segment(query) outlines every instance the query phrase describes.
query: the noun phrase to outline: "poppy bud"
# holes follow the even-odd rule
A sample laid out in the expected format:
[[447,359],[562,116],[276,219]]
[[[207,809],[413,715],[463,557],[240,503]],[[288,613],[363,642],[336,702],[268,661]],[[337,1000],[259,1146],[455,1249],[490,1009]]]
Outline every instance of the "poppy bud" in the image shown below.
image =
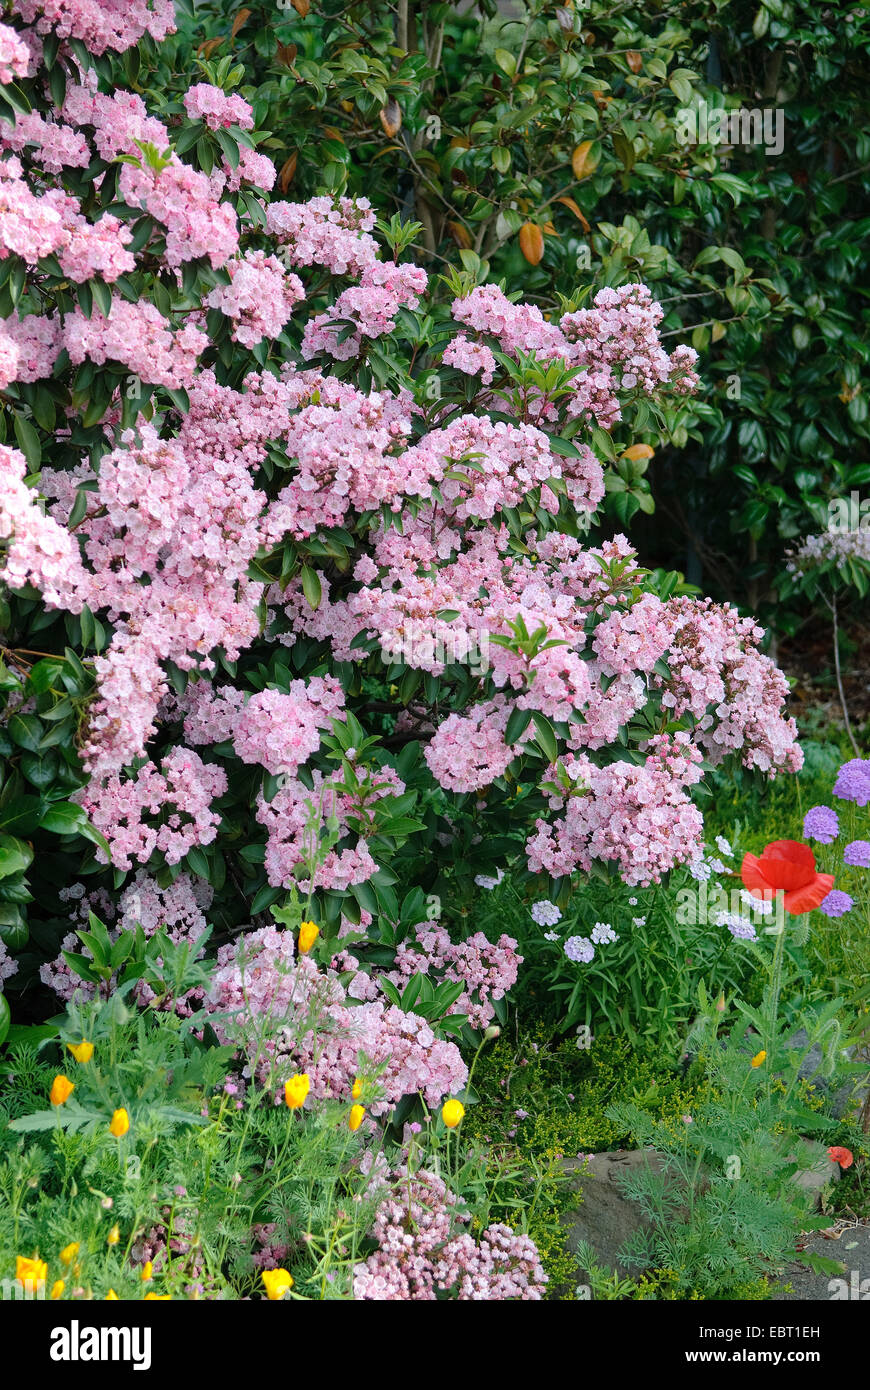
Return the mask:
[[124,1136],[128,1131],[130,1127],[129,1115],[126,1109],[122,1107],[114,1111],[109,1127],[110,1131],[112,1135],[119,1138]]
[[50,1092],[49,1098],[52,1105],[56,1107],[63,1105],[72,1093],[75,1088],[74,1084],[65,1076],[61,1074],[54,1077]]
[[289,1289],[293,1287],[293,1278],[284,1268],[263,1271],[261,1277],[266,1290],[267,1296],[270,1301],[280,1301]]
[[458,1126],[464,1116],[465,1112],[463,1105],[457,1099],[448,1099],[443,1105],[441,1113],[442,1119],[444,1123],[448,1128],[452,1129]]
[[300,955],[305,955],[310,951],[319,935],[319,928],[313,921],[306,921],[301,923],[298,940],[298,947]]

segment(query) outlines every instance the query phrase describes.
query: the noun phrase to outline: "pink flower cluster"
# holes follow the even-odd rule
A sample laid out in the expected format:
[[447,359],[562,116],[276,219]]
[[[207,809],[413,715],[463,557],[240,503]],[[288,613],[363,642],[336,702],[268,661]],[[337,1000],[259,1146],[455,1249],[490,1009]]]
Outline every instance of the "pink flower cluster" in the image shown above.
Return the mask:
[[[41,196],[36,196],[21,176],[20,162],[14,157],[0,161],[0,260],[13,251],[31,265],[52,254],[57,254],[64,275],[81,283],[98,274],[109,283],[135,267],[134,257],[125,249],[132,235],[113,215],[103,214],[94,225],[81,215],[78,201],[57,189],[51,189]],[[126,309],[151,310],[156,313],[152,306],[144,304],[126,305]]]
[[87,813],[92,823],[106,838],[110,847],[110,862],[118,869],[129,870],[134,860],[144,865],[155,851],[162,853],[168,865],[179,862],[193,846],[210,844],[216,837],[221,817],[211,809],[211,801],[227,792],[227,777],[221,768],[203,762],[197,754],[182,747],[176,747],[162,760],[160,768],[149,762],[127,781],[113,773],[98,782],[93,781],[74,795]]
[[254,126],[252,107],[236,94],[227,96],[220,88],[208,83],[199,83],[190,87],[184,98],[185,109],[190,119],[202,119],[210,129],[227,128],[234,124],[244,130],[251,130]]
[[0,940],[0,992],[2,992],[2,985],[3,981],[9,978],[18,971],[18,962],[8,956],[7,946]]
[[[651,395],[663,386],[685,395],[697,389],[698,379],[693,367],[698,355],[690,347],[680,346],[671,357],[662,348],[657,329],[663,312],[644,285],[630,285],[599,290],[590,309],[564,315],[559,325],[546,319],[536,306],[512,303],[496,286],[486,285],[453,302],[452,311],[456,321],[486,337],[495,338],[506,353],[533,353],[544,362],[560,359],[568,366],[584,368],[572,379],[573,394],[568,403],[567,414],[609,428],[622,417],[617,391],[637,389]],[[492,379],[493,360],[486,346],[464,336],[450,345],[443,360],[468,373],[482,372],[484,383]],[[554,419],[552,404],[542,400],[530,407],[547,419]]]
[[119,180],[120,194],[127,203],[145,210],[166,228],[166,264],[171,267],[178,267],[187,261],[207,256],[213,269],[223,265],[237,252],[239,235],[236,215],[231,205],[216,198],[210,180],[202,173],[183,163],[174,153],[169,163],[158,171],[146,165],[123,164]]
[[[501,1000],[515,984],[522,957],[517,954],[517,941],[503,933],[495,944],[480,931],[458,943],[452,942],[446,928],[433,920],[417,925],[413,937],[402,942],[396,951],[395,970],[388,972],[372,972],[372,983],[377,987],[381,979],[387,979],[402,991],[409,977],[416,973],[427,974],[434,983],[449,981],[463,984],[465,989],[448,1012],[468,1015],[470,1026],[476,1029],[485,1029],[496,1015],[491,1001]],[[355,996],[355,982],[351,980],[347,992]]]
[[765,632],[750,618],[741,618],[736,608],[706,600],[685,598],[670,600],[668,607],[675,631],[666,658],[672,673],[670,679],[656,677],[665,707],[676,717],[689,713],[698,721],[695,738],[711,761],[718,764],[726,754],[741,753],[744,765],[773,775],[780,767],[795,773],[803,765],[795,721],[781,714],[788,692],[787,679],[771,659],[757,650]]
[[651,750],[643,765],[620,761],[598,768],[586,755],[569,755],[562,761],[568,785],[549,796],[552,809],[565,811],[562,819],[539,819],[526,847],[530,869],[557,877],[582,869],[588,872],[594,860],[615,861],[625,884],[642,887],[657,881],[678,864],[695,860],[703,850],[703,818],[683,789],[699,781],[701,755],[684,732],[670,739],[664,734],[650,741]]
[[149,115],[142,98],[134,93],[118,90],[109,95],[92,91],[84,86],[69,86],[61,110],[64,120],[75,126],[92,127],[94,143],[99,157],[110,162],[123,153],[141,159],[140,144],[151,144],[162,154],[171,146],[168,130],[162,122]]
[[268,927],[242,935],[235,943],[220,949],[208,1007],[218,1036],[241,1047],[251,1061],[257,1057],[262,1080],[277,1088],[285,1077],[302,1070],[310,1076],[310,1100],[348,1096],[357,1076],[370,1070],[378,1075],[379,1098],[367,1107],[372,1115],[384,1114],[404,1096],[420,1092],[431,1107],[464,1086],[468,1071],[455,1044],[438,1039],[424,1019],[378,1001],[358,1004],[349,1001],[336,971],[319,969],[310,957],[296,958],[292,933]]
[[58,318],[31,314],[20,320],[15,316],[0,321],[0,391],[13,382],[33,382],[50,375],[61,346]]
[[267,209],[266,229],[283,248],[282,257],[289,266],[322,266],[337,275],[348,275],[358,278],[377,261],[377,243],[369,234],[375,223],[375,216],[367,199],[354,200],[342,197],[336,203],[329,197],[315,197],[304,203],[272,202]]
[[[268,881],[275,886],[290,886],[298,882],[301,891],[309,891],[309,887],[339,889],[368,880],[378,870],[365,838],[366,831],[373,828],[377,802],[385,797],[399,795],[404,791],[404,785],[390,766],[378,770],[356,769],[359,784],[352,794],[342,789],[340,772],[325,777],[318,770],[312,773],[313,788],[293,777],[287,778],[270,802],[261,796],[257,801],[256,818],[268,831],[265,865]],[[304,867],[311,855],[311,822],[318,839],[331,823],[340,842],[350,837],[357,839],[354,845],[321,853],[312,881],[306,875]]]
[[189,686],[183,704],[185,711],[185,736],[194,744],[214,743],[232,739],[236,753],[243,762],[259,764],[272,774],[295,776],[299,769],[318,749],[322,732],[330,729],[332,716],[341,717],[344,707],[344,691],[334,677],[313,677],[309,681],[293,680],[286,693],[275,689],[268,689],[253,695],[245,704],[242,692],[228,686],[216,693],[205,680]]
[[122,52],[138,43],[147,32],[158,42],[175,31],[174,0],[13,0],[12,8],[29,24],[35,24],[36,32],[43,35],[53,29],[60,39],[73,38],[81,40],[91,53],[99,55],[109,49]]
[[234,321],[231,337],[251,349],[265,337],[272,338],[278,336],[292,315],[295,305],[304,299],[304,288],[296,275],[286,273],[277,258],[259,250],[246,252],[241,260],[228,262],[227,269],[231,278],[230,286],[216,286],[207,299],[208,306],[218,309]]
[[0,580],[16,590],[29,583],[41,590],[48,604],[79,612],[82,604],[79,594],[86,580],[75,539],[66,528],[42,512],[36,493],[23,482],[28,470],[26,459],[18,450],[0,444],[0,543],[6,543],[6,554],[0,572]]
[[470,1220],[460,1207],[459,1200],[439,1176],[421,1169],[412,1173],[404,1169],[394,1174],[391,1190],[378,1207],[372,1233],[379,1247],[366,1261],[356,1265],[354,1272],[354,1298],[372,1301],[435,1301],[442,1290],[459,1301],[542,1300],[547,1280],[534,1242],[500,1223],[487,1227],[477,1241],[461,1227]]
[[0,24],[0,84],[4,85],[15,80],[14,79],[28,76],[30,57],[29,50],[16,31],[6,24]]
[[95,310],[88,319],[79,309],[66,317],[63,340],[74,366],[87,359],[97,363],[113,360],[122,363],[140,380],[173,388],[184,387],[192,383],[198,357],[207,345],[207,336],[191,324],[174,332],[155,306],[144,300],[133,303],[114,295],[108,317]]
[[[159,930],[164,930],[171,941],[196,943],[208,926],[203,911],[210,906],[214,894],[208,884],[183,872],[165,889],[145,871],[139,870],[121,894],[116,907],[104,890],[87,892],[83,884],[74,884],[60,891],[60,899],[72,904],[71,919],[77,926],[87,928],[90,912],[95,913],[109,928],[109,938],[114,943],[122,932],[141,926],[145,936],[150,938]],[[62,951],[75,951],[90,959],[93,954],[73,930],[63,939],[61,952],[56,959],[40,967],[40,979],[64,1000],[69,1001],[76,994],[84,998],[92,998],[96,987],[72,973]],[[195,1004],[202,1003],[202,991],[198,989],[165,1004],[181,1015],[189,1016]],[[140,1002],[147,1003],[155,996],[145,981],[139,981],[135,993]]]
[[364,338],[374,339],[389,333],[395,328],[395,317],[400,307],[416,308],[428,282],[425,271],[412,265],[386,264],[377,262],[364,270],[360,285],[343,291],[331,309],[309,321],[304,332],[301,348],[302,357],[309,359],[321,353],[339,360],[346,360],[359,356]]
[[37,111],[17,116],[13,127],[4,121],[0,127],[0,139],[5,148],[20,151],[27,146],[33,146],[40,165],[49,172],[57,173],[66,167],[87,168],[92,158],[87,140],[69,126],[52,121],[46,121]]
[[510,710],[501,696],[492,701],[476,705],[466,714],[450,714],[439,726],[425,749],[426,762],[438,782],[449,790],[456,792],[480,791],[496,778],[503,775],[514,756],[513,750],[505,743],[505,731]]

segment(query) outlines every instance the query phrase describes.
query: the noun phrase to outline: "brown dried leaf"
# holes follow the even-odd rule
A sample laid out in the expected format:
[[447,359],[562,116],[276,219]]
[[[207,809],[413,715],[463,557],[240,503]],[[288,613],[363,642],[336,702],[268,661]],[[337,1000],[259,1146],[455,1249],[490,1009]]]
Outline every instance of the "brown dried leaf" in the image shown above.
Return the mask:
[[519,234],[519,245],[524,258],[532,265],[539,265],[544,253],[544,242],[542,230],[539,226],[528,221],[521,228]]
[[402,120],[402,111],[395,98],[390,98],[386,105],[379,113],[381,125],[386,135],[391,138],[395,137],[401,128]]
[[557,202],[568,207],[574,214],[580,222],[584,230],[587,234],[591,233],[591,226],[580,208],[574,199],[566,196],[555,199]]
[[298,158],[298,152],[294,150],[281,167],[277,179],[277,184],[281,193],[286,193],[295,175]]
[[463,224],[456,221],[448,221],[447,226],[457,244],[460,248],[469,249],[472,247],[472,239],[470,234]]
[[225,41],[224,36],[203,41],[197,48],[197,53],[202,56],[205,60],[209,60],[213,54]]
[[583,141],[575,148],[572,157],[572,169],[576,179],[580,181],[590,176],[597,166],[598,161],[597,157],[591,154],[593,141]]

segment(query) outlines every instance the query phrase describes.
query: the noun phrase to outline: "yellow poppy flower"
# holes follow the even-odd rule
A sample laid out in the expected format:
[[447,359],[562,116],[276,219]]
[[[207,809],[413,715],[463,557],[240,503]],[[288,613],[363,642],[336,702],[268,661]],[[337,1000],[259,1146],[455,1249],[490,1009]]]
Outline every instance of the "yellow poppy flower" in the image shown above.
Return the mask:
[[294,1283],[292,1276],[284,1268],[263,1271],[261,1277],[266,1290],[267,1296],[270,1301],[277,1301],[281,1300]]
[[463,1105],[457,1099],[449,1099],[444,1103],[441,1113],[442,1119],[446,1127],[452,1129],[459,1125],[464,1116],[465,1112]]
[[288,1108],[292,1109],[299,1108],[303,1105],[310,1089],[310,1080],[307,1073],[295,1074],[285,1082],[285,1102]]
[[37,1257],[31,1258],[18,1256],[16,1260],[16,1280],[24,1286],[29,1283],[35,1286],[46,1279],[48,1268],[47,1263]]
[[61,1074],[55,1076],[50,1090],[49,1097],[51,1104],[56,1107],[63,1105],[72,1093],[75,1088],[74,1084],[65,1076]]
[[319,928],[313,921],[306,921],[301,923],[298,940],[298,947],[300,954],[304,955],[310,951],[319,935]]

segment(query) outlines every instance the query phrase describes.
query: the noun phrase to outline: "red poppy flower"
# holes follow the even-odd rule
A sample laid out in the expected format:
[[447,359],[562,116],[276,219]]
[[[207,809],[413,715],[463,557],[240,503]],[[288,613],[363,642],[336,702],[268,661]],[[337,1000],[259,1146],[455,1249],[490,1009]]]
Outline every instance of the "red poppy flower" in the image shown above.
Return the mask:
[[842,1170],[851,1166],[854,1160],[851,1151],[844,1147],[840,1146],[833,1146],[828,1149],[829,1158],[834,1162],[838,1163]]
[[833,887],[834,875],[817,873],[813,852],[808,845],[790,839],[768,843],[760,857],[748,853],[744,856],[741,874],[743,883],[752,896],[769,901],[774,899],[778,891],[783,891],[784,910],[793,916],[818,908]]

